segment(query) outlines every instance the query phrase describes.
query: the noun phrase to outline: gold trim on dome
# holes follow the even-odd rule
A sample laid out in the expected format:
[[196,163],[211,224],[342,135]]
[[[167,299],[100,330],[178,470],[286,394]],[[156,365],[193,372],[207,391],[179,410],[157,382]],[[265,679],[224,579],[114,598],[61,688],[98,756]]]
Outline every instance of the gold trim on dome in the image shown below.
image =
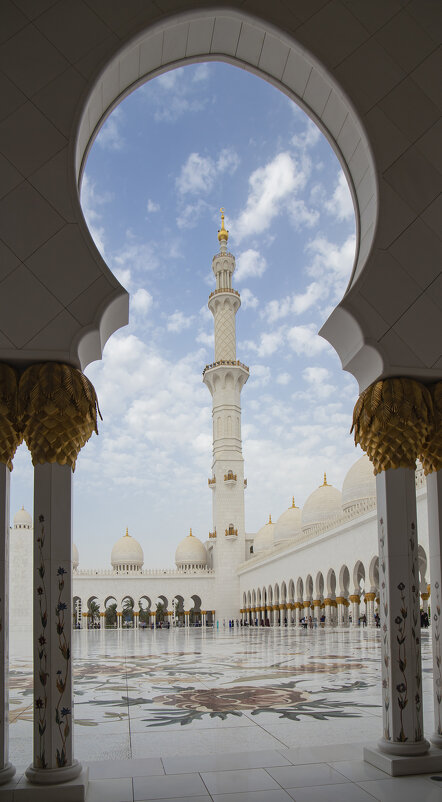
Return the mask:
[[434,429],[434,415],[432,394],[422,383],[406,377],[395,377],[375,382],[362,392],[355,405],[351,430],[354,434],[355,444],[359,444],[367,454],[374,467],[374,473],[401,467],[415,470],[416,459],[422,452],[425,443],[431,440]]

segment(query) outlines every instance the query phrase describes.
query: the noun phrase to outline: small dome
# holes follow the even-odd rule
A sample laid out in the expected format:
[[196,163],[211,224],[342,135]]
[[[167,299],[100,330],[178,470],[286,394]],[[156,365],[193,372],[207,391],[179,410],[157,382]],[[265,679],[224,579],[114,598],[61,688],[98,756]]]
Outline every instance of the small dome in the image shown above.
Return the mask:
[[300,508],[296,506],[293,497],[291,507],[283,512],[276,522],[274,533],[274,541],[275,543],[290,539],[294,537],[302,531],[302,513]]
[[175,561],[177,568],[199,568],[207,566],[207,552],[205,547],[201,540],[192,534],[192,529],[190,529],[190,534],[180,542],[176,550],[175,557]]
[[141,547],[137,540],[130,536],[126,527],[126,534],[117,541],[114,546],[111,553],[111,563],[114,569],[130,571],[142,568],[144,561],[144,555]]
[[73,543],[72,552],[72,560],[73,568],[75,571],[78,567],[79,563],[79,554],[78,549],[75,544],[76,543]]
[[345,477],[342,490],[342,502],[343,510],[346,511],[350,509],[358,502],[376,497],[376,481],[373,471],[373,467],[367,455],[363,455],[350,468]]
[[14,515],[13,522],[14,528],[24,528],[28,529],[32,528],[32,518],[28,511],[23,507]]
[[340,491],[327,483],[326,474],[324,474],[324,483],[311,494],[306,501],[302,511],[302,529],[305,530],[316,524],[321,523],[342,513],[342,497]]
[[276,525],[271,521],[271,515],[269,515],[269,521],[265,525],[260,528],[255,537],[253,543],[253,553],[257,554],[272,548],[274,543],[274,534]]

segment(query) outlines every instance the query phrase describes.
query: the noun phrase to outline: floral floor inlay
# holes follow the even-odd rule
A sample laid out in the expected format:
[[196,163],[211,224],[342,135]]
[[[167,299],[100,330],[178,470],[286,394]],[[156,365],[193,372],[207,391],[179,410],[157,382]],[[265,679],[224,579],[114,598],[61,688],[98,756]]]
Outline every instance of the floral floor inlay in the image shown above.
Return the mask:
[[[243,629],[224,632],[197,629],[145,631],[74,631],[73,637],[74,701],[74,754],[80,759],[92,760],[202,753],[315,745],[332,742],[348,743],[376,741],[382,734],[380,630],[347,630]],[[29,764],[32,757],[32,721],[33,709],[31,661],[27,656],[31,635],[18,633],[12,638],[10,665],[10,751],[12,761],[19,767]],[[432,732],[431,645],[429,631],[422,631],[422,641],[425,730],[428,735]]]

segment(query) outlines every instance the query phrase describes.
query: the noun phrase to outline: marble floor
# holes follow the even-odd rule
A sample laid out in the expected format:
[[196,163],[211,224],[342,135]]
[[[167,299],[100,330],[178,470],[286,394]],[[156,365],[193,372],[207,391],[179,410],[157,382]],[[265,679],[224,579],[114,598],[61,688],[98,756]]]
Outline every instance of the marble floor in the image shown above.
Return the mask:
[[[239,629],[218,631],[200,629],[103,631],[74,631],[74,671],[75,755],[91,767],[88,802],[127,802],[160,799],[190,800],[204,798],[222,802],[295,800],[299,802],[385,800],[442,802],[442,784],[428,777],[393,779],[362,762],[362,745],[379,739],[381,732],[379,631],[368,629],[343,630]],[[19,774],[32,760],[32,685],[24,635],[19,635],[11,644],[10,754]],[[428,631],[422,631],[426,733],[432,732],[431,687],[431,643]]]

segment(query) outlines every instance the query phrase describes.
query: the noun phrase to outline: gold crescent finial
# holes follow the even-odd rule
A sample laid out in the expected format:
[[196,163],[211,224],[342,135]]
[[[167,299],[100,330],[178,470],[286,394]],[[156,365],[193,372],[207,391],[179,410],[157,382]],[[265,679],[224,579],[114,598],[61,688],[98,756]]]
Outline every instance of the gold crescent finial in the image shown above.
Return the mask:
[[295,502],[294,496],[292,496],[292,508],[295,508],[296,507]]
[[218,232],[218,238],[220,242],[223,241],[227,242],[229,233],[225,228],[224,225],[224,208],[222,207],[220,208],[221,216],[221,228]]
[[271,524],[272,522],[271,514],[269,514],[269,519],[268,524]]
[[126,529],[125,537],[129,537],[128,528],[127,526]]
[[324,472],[324,477],[323,486],[327,486],[327,481],[326,472]]
[[193,536],[192,533],[192,528],[190,528],[190,531],[189,536],[192,537]]

